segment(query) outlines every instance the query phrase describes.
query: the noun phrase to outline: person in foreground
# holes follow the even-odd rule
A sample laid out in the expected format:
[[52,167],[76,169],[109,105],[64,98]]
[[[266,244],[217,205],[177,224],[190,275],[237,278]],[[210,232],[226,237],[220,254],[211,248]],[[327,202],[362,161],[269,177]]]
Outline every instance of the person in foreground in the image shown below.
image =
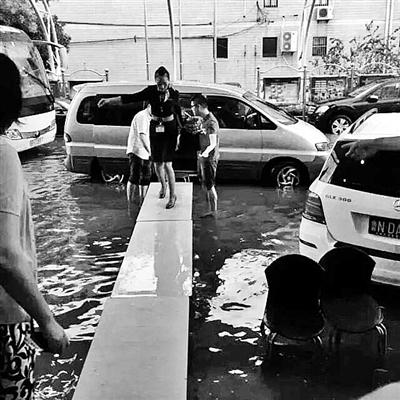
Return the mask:
[[132,94],[119,96],[106,99],[101,99],[98,103],[99,108],[106,106],[117,106],[122,104],[140,101],[147,101],[151,104],[152,118],[150,125],[150,143],[152,160],[155,164],[157,175],[161,185],[160,198],[166,197],[167,181],[168,178],[169,194],[169,200],[166,206],[167,209],[174,208],[177,199],[175,191],[175,175],[172,164],[177,146],[179,133],[178,130],[182,123],[181,109],[178,103],[179,99],[179,92],[171,87],[169,71],[162,66],[156,70],[155,75],[156,85],[151,85],[139,92]]
[[130,173],[127,185],[127,193],[128,209],[133,201],[135,192],[139,192],[139,200],[141,205],[147,192],[150,183],[151,173],[150,149],[149,130],[151,118],[151,107],[149,103],[144,110],[138,112],[135,116],[132,121],[128,138],[127,148],[126,152],[129,158]]
[[0,54],[0,399],[13,400],[32,400],[34,383],[33,374],[35,359],[35,348],[32,343],[32,318],[37,322],[42,333],[46,350],[61,354],[70,343],[63,329],[56,321],[37,285],[37,262],[32,217],[27,185],[24,179],[22,168],[17,152],[5,136],[6,131],[19,116],[21,104],[20,74],[14,63],[5,54]]
[[347,150],[346,156],[354,159],[359,160],[371,157],[375,155],[379,151],[400,151],[400,136],[393,137],[386,137],[371,139],[366,139],[354,141],[342,145],[343,149]]
[[200,179],[202,185],[206,192],[206,196],[208,207],[208,211],[201,217],[216,216],[217,210],[217,202],[218,198],[215,186],[216,174],[219,156],[219,125],[217,120],[213,114],[208,109],[207,99],[202,95],[195,95],[191,101],[191,107],[195,116],[201,117],[201,123],[199,131],[199,138],[200,150],[198,153],[198,163]]

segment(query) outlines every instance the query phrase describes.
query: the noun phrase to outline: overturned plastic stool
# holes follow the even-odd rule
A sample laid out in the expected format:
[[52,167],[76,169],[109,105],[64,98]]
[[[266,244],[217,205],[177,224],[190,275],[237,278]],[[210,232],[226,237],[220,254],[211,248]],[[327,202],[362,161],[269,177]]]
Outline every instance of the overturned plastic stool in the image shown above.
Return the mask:
[[333,248],[321,258],[320,264],[325,271],[321,296],[321,306],[324,317],[329,328],[329,349],[338,352],[342,339],[343,334],[364,334],[375,330],[378,335],[378,354],[383,361],[387,351],[387,330],[383,323],[384,318],[383,310],[369,293],[372,273],[376,262],[366,253],[354,247],[348,247]]
[[322,352],[322,342],[320,335],[324,327],[324,322],[319,303],[319,299],[322,281],[323,270],[319,264],[307,257],[296,254],[282,256],[274,261],[266,268],[265,273],[268,285],[268,294],[264,313],[261,325],[261,334],[266,344],[266,353],[268,360],[272,358],[274,343],[279,336],[295,341],[304,342],[312,342],[317,348],[320,356]]

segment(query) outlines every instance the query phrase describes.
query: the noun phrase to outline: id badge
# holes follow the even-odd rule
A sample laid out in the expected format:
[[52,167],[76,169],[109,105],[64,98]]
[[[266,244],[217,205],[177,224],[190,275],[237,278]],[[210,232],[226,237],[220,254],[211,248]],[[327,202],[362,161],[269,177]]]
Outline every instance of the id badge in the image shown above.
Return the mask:
[[162,124],[158,124],[160,125],[157,125],[155,129],[156,131],[156,133],[164,133],[165,131],[165,126]]

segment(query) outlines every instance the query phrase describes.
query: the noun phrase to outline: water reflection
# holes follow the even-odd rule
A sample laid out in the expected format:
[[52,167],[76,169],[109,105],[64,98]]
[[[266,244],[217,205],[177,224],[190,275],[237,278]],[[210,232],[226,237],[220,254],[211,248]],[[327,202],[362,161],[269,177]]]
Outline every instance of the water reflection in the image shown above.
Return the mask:
[[[216,292],[216,296],[210,300],[210,311],[207,321],[220,321],[225,324],[228,324],[235,328],[249,328],[250,330],[258,331],[265,306],[265,300],[267,292],[267,287],[264,272],[265,268],[277,257],[276,253],[264,250],[250,249],[246,249],[238,253],[234,254],[231,258],[227,259],[222,267],[217,273],[221,283]],[[249,339],[244,335],[236,333],[235,336],[241,341],[245,340],[254,344],[254,339]]]
[[157,281],[157,289],[156,291],[158,296],[175,296],[184,295],[189,296],[192,294],[191,283],[191,276],[192,272],[191,263],[191,242],[190,244],[192,225],[190,222],[182,221],[184,222],[168,223],[169,224],[162,223],[157,225],[156,229],[154,247],[154,271]]
[[170,221],[169,223],[149,222],[140,222],[136,223],[134,232],[131,240],[113,292],[113,296],[140,295],[179,296],[191,296],[191,270],[192,260],[191,243],[192,225],[190,221]]

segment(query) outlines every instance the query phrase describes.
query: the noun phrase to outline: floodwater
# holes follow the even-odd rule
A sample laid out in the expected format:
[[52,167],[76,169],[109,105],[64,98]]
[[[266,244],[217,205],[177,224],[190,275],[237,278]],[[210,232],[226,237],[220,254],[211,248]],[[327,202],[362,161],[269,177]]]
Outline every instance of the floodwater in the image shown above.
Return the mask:
[[[297,233],[306,194],[304,189],[293,191],[281,191],[254,185],[220,185],[218,189],[220,214],[218,220],[198,218],[204,212],[205,202],[197,184],[194,191],[194,258],[193,263],[194,285],[191,307],[188,396],[192,400],[219,399],[306,399],[350,399],[367,392],[372,387],[364,377],[357,383],[330,382],[325,371],[314,372],[308,363],[302,365],[300,357],[288,358],[283,369],[276,371],[263,368],[263,349],[259,342],[259,327],[265,304],[267,289],[264,276],[264,268],[279,255],[298,252]],[[67,354],[61,358],[44,353],[39,357],[37,365],[37,399],[71,399],[105,301],[110,295],[134,226],[134,220],[128,216],[123,185],[93,183],[85,176],[69,173],[63,167],[64,150],[62,140],[58,139],[52,144],[21,156],[25,174],[30,186],[37,241],[40,287],[60,323],[67,329],[72,342]],[[378,294],[388,311],[391,327],[400,329],[400,317],[392,298],[384,291]],[[394,350],[400,339],[389,331],[389,341],[392,340],[392,365],[399,365],[399,354]],[[390,380],[400,380],[399,367],[393,367]]]
[[[191,305],[189,368],[189,400],[217,400],[345,400],[358,398],[383,384],[394,381],[400,381],[400,315],[399,310],[400,290],[373,284],[372,293],[380,305],[384,307],[385,324],[388,329],[388,355],[384,363],[377,359],[377,336],[375,331],[362,335],[346,335],[339,358],[334,360],[325,353],[320,361],[312,360],[312,347],[305,348],[308,352],[299,352],[299,346],[286,346],[287,350],[278,350],[278,356],[273,365],[264,359],[265,348],[260,337],[260,325],[264,310],[268,291],[264,273],[265,268],[276,258],[285,254],[298,253],[298,230],[306,194],[304,190],[288,192],[253,186],[224,186],[219,189],[221,216],[216,220],[198,220],[194,214],[194,287]],[[321,335],[327,350],[327,331]],[[197,192],[194,202],[202,202]],[[286,344],[281,339],[278,344]]]

